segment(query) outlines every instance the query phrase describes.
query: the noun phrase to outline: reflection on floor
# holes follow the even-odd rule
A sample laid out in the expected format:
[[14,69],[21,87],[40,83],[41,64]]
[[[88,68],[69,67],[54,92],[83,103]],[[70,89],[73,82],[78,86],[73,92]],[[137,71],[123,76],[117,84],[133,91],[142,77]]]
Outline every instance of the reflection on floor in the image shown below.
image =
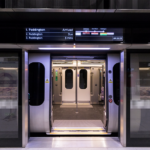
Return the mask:
[[121,145],[118,137],[72,137],[68,136],[70,137],[30,137],[29,141],[26,147],[27,148],[2,148],[2,150],[150,150],[150,148],[148,147],[124,147]]
[[103,127],[103,124],[101,120],[54,120],[53,127]]
[[64,148],[64,150],[66,150],[68,147],[68,150],[71,150],[73,148],[87,148],[89,150],[90,150],[89,148],[99,148],[99,149],[100,150],[100,148],[117,148],[121,148],[122,146],[119,141],[118,137],[33,137],[31,138],[30,138],[29,142],[26,147],[27,148]]

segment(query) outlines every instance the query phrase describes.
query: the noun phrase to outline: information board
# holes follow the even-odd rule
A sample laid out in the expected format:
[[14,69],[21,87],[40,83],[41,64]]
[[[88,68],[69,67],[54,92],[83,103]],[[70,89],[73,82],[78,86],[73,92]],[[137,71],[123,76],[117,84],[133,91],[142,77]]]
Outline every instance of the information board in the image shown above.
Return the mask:
[[74,39],[74,33],[73,28],[26,28],[25,31],[26,29],[25,33],[26,31],[26,35],[25,39],[28,41],[73,41]]
[[104,41],[109,42],[116,41],[120,42],[123,41],[123,29],[121,28],[76,28],[75,31],[75,41],[101,41],[106,42]]

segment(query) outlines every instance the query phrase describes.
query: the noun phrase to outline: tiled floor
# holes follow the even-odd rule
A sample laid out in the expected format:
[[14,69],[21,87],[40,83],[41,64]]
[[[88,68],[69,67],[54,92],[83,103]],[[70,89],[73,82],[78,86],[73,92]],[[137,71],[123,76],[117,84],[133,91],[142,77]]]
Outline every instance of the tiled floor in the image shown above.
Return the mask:
[[[103,120],[103,117],[104,105],[93,105],[92,104],[93,108],[77,108],[79,109],[73,108],[60,108],[60,105],[53,105],[53,119],[56,120]],[[79,113],[76,113],[77,112]]]
[[23,149],[32,150],[126,150],[150,150],[150,146],[149,148],[144,148],[140,147],[130,148],[122,147],[122,145],[120,143],[118,138],[116,137],[34,137],[30,138],[29,142],[26,147],[27,148],[1,148],[0,150],[25,150]]

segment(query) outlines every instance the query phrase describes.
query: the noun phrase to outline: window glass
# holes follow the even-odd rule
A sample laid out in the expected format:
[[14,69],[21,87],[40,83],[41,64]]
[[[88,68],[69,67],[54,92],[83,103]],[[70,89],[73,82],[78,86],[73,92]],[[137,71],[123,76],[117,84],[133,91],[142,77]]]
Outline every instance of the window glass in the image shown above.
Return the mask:
[[29,89],[30,97],[29,104],[33,106],[37,106],[41,105],[44,101],[44,93],[45,77],[45,69],[43,65],[43,64],[37,62],[35,63],[31,63],[29,66]]
[[130,82],[128,83],[128,87],[130,87],[130,137],[133,138],[150,138],[150,54],[144,54],[138,53],[140,54],[130,54],[130,74],[128,74],[128,78],[130,78]]
[[86,89],[87,87],[87,70],[83,69],[81,69],[80,72],[80,78],[79,85],[81,89]]
[[0,59],[0,138],[18,138],[18,121],[19,123],[18,114],[18,82],[19,78],[18,74],[19,70],[19,61],[18,54],[1,54]]
[[73,87],[73,71],[71,69],[67,69],[65,72],[65,85],[66,89],[72,89]]
[[113,70],[113,90],[114,100],[115,104],[119,105],[120,97],[120,63],[118,63],[114,65]]

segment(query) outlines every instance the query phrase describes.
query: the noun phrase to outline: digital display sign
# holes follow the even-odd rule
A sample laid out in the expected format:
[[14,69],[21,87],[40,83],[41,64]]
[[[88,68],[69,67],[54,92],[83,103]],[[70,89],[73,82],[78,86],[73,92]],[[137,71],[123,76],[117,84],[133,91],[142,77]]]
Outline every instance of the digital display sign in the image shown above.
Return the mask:
[[73,41],[74,39],[74,33],[73,28],[26,28],[26,32],[25,30],[26,34],[25,32],[26,37],[25,37],[27,41]]
[[114,41],[121,42],[123,41],[123,29],[121,28],[76,28],[75,31],[75,41],[95,41],[110,42]]

